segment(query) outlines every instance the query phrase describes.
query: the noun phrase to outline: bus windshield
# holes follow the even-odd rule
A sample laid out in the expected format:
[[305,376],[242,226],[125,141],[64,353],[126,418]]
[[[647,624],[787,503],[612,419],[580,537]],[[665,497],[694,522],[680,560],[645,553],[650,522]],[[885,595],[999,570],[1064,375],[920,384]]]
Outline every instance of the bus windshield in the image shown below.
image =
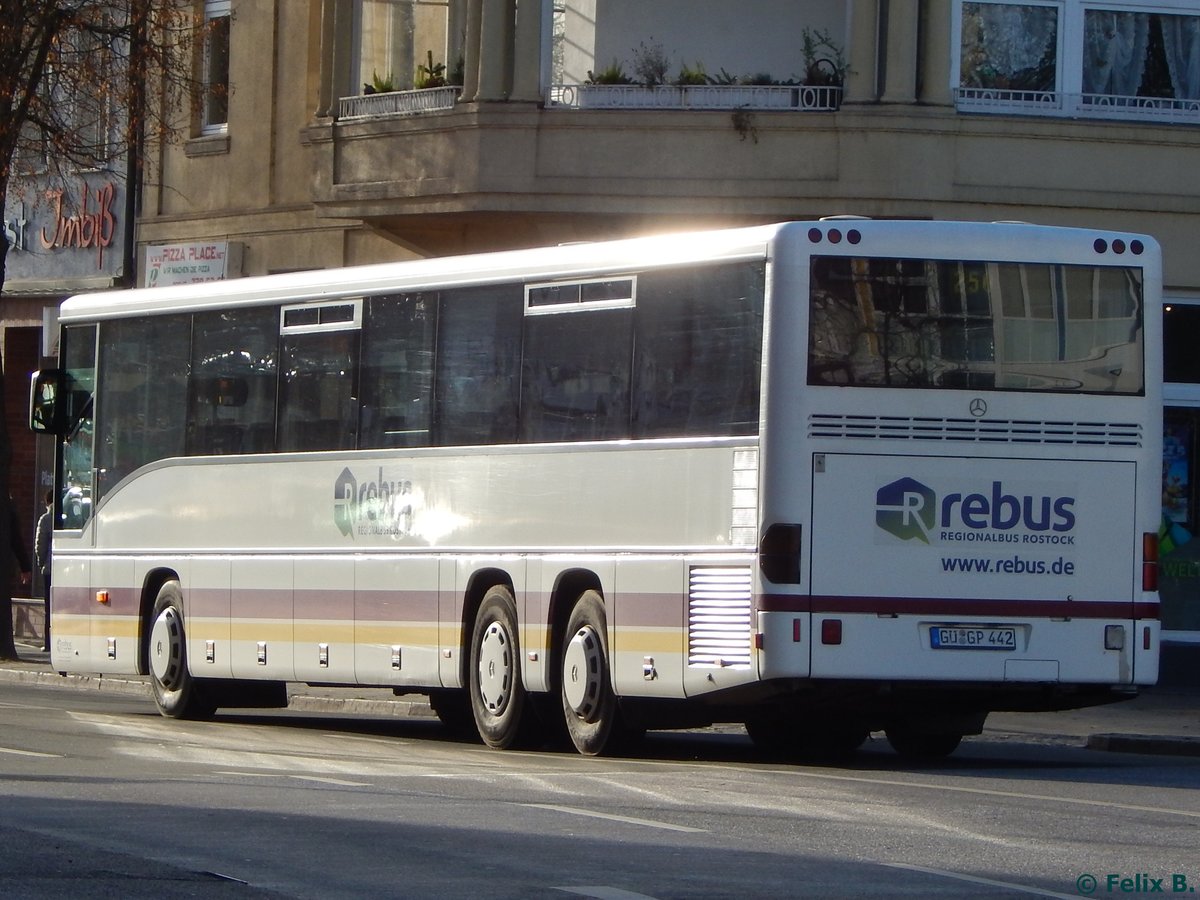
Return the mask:
[[1137,267],[817,256],[811,260],[809,384],[988,390],[1016,390],[1138,395],[1144,393],[1142,271]]

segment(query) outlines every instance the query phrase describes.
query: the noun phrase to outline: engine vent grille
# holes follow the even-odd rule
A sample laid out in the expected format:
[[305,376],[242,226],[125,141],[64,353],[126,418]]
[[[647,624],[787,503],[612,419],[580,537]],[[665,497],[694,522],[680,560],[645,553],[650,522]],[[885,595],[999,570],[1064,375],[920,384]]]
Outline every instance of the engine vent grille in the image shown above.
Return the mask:
[[1054,444],[1135,447],[1142,446],[1142,427],[1135,423],[1048,421],[1025,420],[819,414],[809,416],[809,438],[855,438],[904,440],[957,441],[980,443]]
[[751,660],[751,571],[747,568],[693,566],[689,571],[689,616],[688,623],[689,665],[749,668]]

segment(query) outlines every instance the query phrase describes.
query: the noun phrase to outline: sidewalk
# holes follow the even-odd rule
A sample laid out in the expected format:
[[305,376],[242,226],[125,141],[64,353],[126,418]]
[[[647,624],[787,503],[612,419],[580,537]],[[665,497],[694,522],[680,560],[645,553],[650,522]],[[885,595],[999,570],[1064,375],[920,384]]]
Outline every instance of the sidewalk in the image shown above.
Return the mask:
[[[988,719],[984,736],[1065,743],[1097,750],[1200,757],[1200,690],[1185,688],[1151,688],[1134,699],[1105,706],[1051,713],[993,713]],[[315,712],[335,712],[375,716],[428,717],[434,715],[422,695],[395,696],[389,688],[322,688],[299,684],[289,684],[289,708]],[[19,661],[0,661],[0,681],[102,690],[150,697],[148,678],[138,676],[60,675],[51,669],[48,652],[17,639]]]

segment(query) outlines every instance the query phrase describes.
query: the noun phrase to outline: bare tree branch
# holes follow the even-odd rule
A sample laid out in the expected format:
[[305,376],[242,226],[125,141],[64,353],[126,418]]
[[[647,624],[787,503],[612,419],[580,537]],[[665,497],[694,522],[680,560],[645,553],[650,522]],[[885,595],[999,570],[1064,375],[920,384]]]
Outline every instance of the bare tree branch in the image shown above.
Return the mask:
[[[141,144],[146,135],[169,142],[192,124],[203,94],[193,62],[194,48],[205,39],[204,25],[194,17],[193,5],[175,0],[0,0],[0,205],[5,205],[13,185],[43,195],[64,184],[76,171],[132,162],[130,172],[139,172]],[[6,542],[0,544],[0,656],[12,655],[11,580],[12,559]],[[0,418],[0,539],[5,540],[11,445],[4,419]],[[0,292],[4,285],[9,241],[6,231],[0,228]],[[126,190],[133,193],[138,185],[128,183]]]

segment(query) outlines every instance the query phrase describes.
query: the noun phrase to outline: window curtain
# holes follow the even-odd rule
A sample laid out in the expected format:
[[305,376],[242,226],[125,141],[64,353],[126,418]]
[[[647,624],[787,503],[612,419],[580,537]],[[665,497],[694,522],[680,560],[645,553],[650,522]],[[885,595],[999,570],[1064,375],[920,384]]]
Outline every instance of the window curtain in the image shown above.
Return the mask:
[[1056,52],[1058,11],[1052,7],[1013,4],[965,3],[963,7],[962,66],[962,84],[969,86],[1047,90],[1055,90],[1053,71],[1042,72],[1043,64],[1049,59],[1052,65]]
[[1083,93],[1098,94],[1120,96],[1136,96],[1142,81],[1149,38],[1150,14],[1088,10],[1086,14],[1085,25],[1083,63]]
[[1168,70],[1176,99],[1200,99],[1200,17],[1163,15],[1161,19],[1164,47]]
[[358,65],[358,81],[375,89],[407,89],[413,86],[414,64],[413,46],[414,6],[412,0],[363,0],[355,6]]

